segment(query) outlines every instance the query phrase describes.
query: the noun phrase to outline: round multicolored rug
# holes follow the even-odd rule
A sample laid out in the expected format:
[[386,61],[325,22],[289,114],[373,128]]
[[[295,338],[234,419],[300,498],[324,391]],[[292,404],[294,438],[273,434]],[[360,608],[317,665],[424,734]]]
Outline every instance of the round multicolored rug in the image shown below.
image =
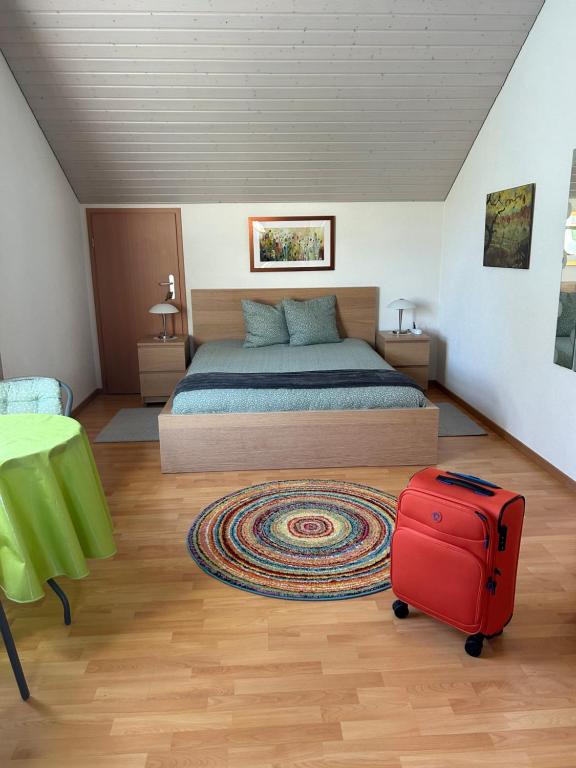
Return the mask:
[[396,497],[364,485],[330,480],[289,480],[251,486],[217,500],[201,512],[191,527],[188,537],[188,546],[193,559],[208,574],[235,587],[259,594],[283,599],[316,600],[346,599],[375,593],[390,588],[389,571],[390,542],[396,513]]

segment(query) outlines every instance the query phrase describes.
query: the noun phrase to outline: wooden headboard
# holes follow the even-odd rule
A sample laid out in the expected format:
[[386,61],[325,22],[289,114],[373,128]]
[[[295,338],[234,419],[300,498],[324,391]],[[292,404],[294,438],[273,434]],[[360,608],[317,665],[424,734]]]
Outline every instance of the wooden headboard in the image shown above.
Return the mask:
[[324,295],[335,295],[337,299],[337,318],[340,332],[343,337],[353,337],[362,339],[374,346],[378,322],[378,287],[331,287],[327,288],[251,289],[205,289],[191,290],[191,302],[194,340],[196,344],[221,339],[235,339],[244,338],[245,332],[241,303],[242,298],[275,305],[284,298],[292,298],[298,300],[305,300]]

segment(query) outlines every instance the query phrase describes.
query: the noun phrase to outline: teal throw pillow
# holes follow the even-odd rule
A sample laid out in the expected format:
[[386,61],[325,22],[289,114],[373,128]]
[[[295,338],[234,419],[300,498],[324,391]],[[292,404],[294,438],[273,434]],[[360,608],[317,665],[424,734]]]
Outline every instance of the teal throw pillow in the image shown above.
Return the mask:
[[329,295],[305,301],[286,299],[282,301],[290,338],[290,344],[296,346],[341,342],[336,320],[336,299],[335,295]]
[[278,344],[287,344],[290,340],[283,309],[282,303],[275,306],[249,300],[241,300],[246,332],[244,347],[260,347]]

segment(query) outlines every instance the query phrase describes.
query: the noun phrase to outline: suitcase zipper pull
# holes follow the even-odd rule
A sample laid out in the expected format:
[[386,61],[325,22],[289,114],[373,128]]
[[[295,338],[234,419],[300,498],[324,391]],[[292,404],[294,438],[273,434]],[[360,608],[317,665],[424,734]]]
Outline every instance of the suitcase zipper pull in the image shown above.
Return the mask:
[[494,580],[491,575],[489,578],[486,586],[488,591],[494,596],[496,592],[497,582]]
[[479,512],[480,511],[475,510],[475,514],[485,523],[486,527],[486,531],[484,541],[484,545],[485,549],[489,550],[490,536],[488,530],[488,522],[487,518],[484,514]]

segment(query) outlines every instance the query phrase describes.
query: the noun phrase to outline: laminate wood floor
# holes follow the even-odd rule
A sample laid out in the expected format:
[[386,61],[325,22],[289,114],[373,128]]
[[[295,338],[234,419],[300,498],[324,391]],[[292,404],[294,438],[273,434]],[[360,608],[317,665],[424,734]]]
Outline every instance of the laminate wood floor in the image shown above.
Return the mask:
[[[5,655],[0,652],[0,765],[27,768],[467,768],[574,768],[576,764],[576,494],[491,432],[482,437],[440,439],[441,466],[488,477],[527,496],[527,511],[514,620],[501,637],[488,643],[481,659],[468,658],[463,649],[464,635],[419,614],[398,622],[391,613],[392,592],[360,599],[315,605],[262,598],[230,588],[201,573],[187,554],[184,537],[195,515],[212,500],[246,485],[271,479],[305,477],[340,478],[399,493],[415,468],[256,472],[164,476],[160,474],[158,444],[101,444],[93,446],[116,527],[119,552],[113,560],[93,561],[89,578],[77,582],[61,579],[73,605],[73,625],[64,627],[59,604],[52,593],[37,604],[6,606],[34,698],[25,704],[19,699]],[[98,397],[80,416],[92,438],[119,408],[140,404],[135,397]]]

